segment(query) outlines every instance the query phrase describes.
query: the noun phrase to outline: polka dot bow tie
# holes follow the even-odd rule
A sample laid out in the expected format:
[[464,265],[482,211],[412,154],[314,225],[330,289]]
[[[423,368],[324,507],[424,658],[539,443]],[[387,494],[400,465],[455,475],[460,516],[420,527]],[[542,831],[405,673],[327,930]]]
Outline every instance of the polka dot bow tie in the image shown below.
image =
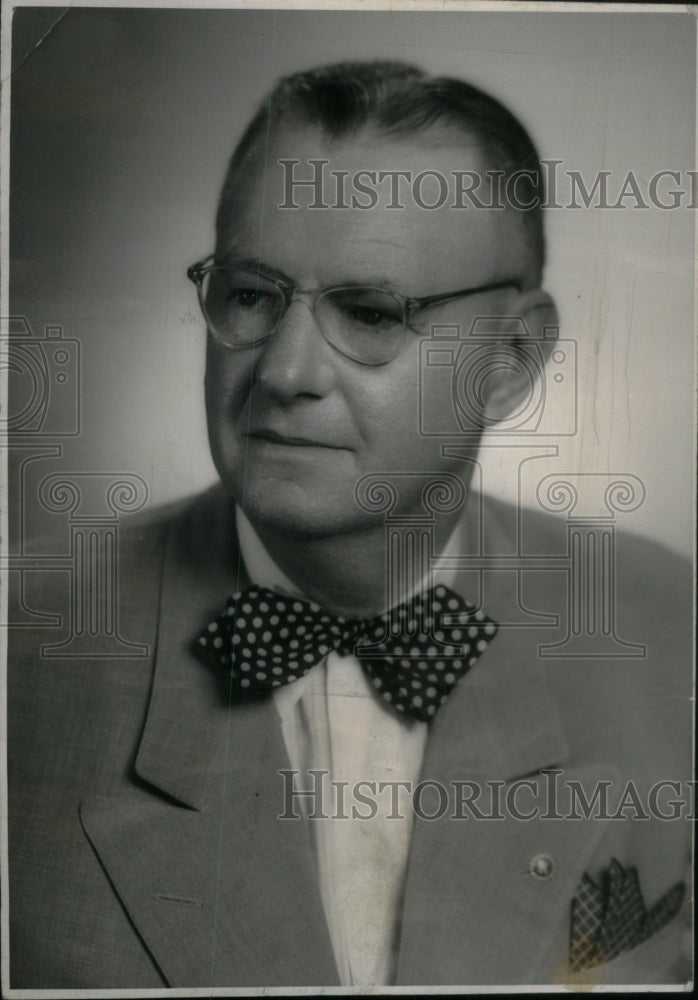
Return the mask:
[[[447,587],[440,585],[371,620],[348,619],[325,612],[319,605],[255,586],[229,597],[225,612],[209,625],[198,638],[198,644],[205,656],[230,671],[234,697],[256,696],[302,677],[329,652],[356,655],[379,695],[400,713],[408,713],[425,722],[431,719],[461,677],[468,671],[496,634],[498,626],[481,611],[475,609]],[[441,623],[442,613],[449,623]]]

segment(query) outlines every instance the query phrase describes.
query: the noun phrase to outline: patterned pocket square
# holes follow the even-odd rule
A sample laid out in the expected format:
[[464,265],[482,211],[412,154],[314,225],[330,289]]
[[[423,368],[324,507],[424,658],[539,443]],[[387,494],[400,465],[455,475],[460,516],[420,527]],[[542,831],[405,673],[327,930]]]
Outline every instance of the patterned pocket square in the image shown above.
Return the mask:
[[621,953],[636,947],[666,925],[679,912],[685,893],[685,885],[682,881],[670,888],[650,910],[646,908],[639,884],[637,869],[631,867],[625,868],[614,858],[608,869],[603,872],[599,886],[586,874],[582,878],[572,904],[570,950],[570,968],[572,972],[578,972],[614,958]]

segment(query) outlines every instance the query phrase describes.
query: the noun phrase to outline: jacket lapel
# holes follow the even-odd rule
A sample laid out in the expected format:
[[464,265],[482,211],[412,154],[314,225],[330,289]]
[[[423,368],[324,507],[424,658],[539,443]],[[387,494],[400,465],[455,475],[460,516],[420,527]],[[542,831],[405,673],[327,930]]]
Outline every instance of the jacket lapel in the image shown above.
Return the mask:
[[173,986],[324,985],[338,980],[304,820],[279,821],[283,806],[280,769],[290,767],[272,700],[232,706],[219,676],[201,664],[192,651],[192,637],[219,612],[226,594],[247,585],[239,566],[229,505],[216,502],[174,526],[164,558],[159,637],[152,694],[136,764],[140,782],[127,799],[90,799],[80,807],[83,826],[128,914],[168,983]]
[[[448,808],[438,819],[415,818],[403,913],[398,984],[548,983],[555,974],[565,975],[571,902],[579,881],[606,827],[602,822],[543,818],[546,811],[564,816],[568,805],[555,772],[566,760],[567,750],[540,667],[525,670],[525,686],[520,668],[521,644],[510,650],[507,637],[484,655],[436,719],[422,770],[422,781],[436,782],[448,792]],[[613,768],[564,768],[564,782],[578,781],[588,794],[597,781],[614,779]],[[443,807],[436,796],[423,795],[421,806],[424,815],[439,815]],[[552,865],[550,874],[539,876],[531,863],[542,857]],[[512,809],[520,811],[522,819],[511,818]],[[487,661],[490,656],[498,660],[494,670]],[[538,816],[523,818],[538,807]]]
[[[537,646],[550,641],[550,630],[531,626],[503,628],[443,706],[432,726],[422,771],[422,781],[438,782],[450,794],[446,812],[438,819],[415,818],[405,892],[397,984],[429,984],[544,983],[566,975],[571,903],[579,881],[607,826],[598,820],[554,820],[549,813],[566,814],[565,783],[578,780],[587,793],[598,781],[615,779],[615,769],[602,765],[580,768],[567,765],[569,754],[566,737]],[[504,623],[522,599],[519,577],[507,571],[494,571],[486,575],[486,609],[494,619]],[[494,557],[511,551],[522,528],[494,522],[487,530],[482,549]],[[558,612],[562,592],[555,573],[535,574],[536,605],[545,613]],[[465,573],[454,588],[468,596],[478,584],[478,577]],[[534,859],[543,857],[552,864],[550,874],[541,878],[531,869]],[[439,799],[424,795],[422,806],[427,815],[440,813]],[[524,815],[538,806],[539,816],[528,819],[511,817],[512,806]],[[560,765],[567,766],[557,781],[553,772]],[[558,802],[547,793],[557,788]],[[469,538],[479,538],[472,524]],[[475,818],[480,814],[503,818]]]
[[301,821],[281,822],[277,817],[282,808],[280,784],[269,779],[284,762],[276,739],[268,702],[230,713],[235,716],[219,772],[203,808],[190,809],[154,795],[121,800],[93,799],[81,805],[82,823],[126,910],[169,985],[175,986],[324,985],[337,980],[305,826]]

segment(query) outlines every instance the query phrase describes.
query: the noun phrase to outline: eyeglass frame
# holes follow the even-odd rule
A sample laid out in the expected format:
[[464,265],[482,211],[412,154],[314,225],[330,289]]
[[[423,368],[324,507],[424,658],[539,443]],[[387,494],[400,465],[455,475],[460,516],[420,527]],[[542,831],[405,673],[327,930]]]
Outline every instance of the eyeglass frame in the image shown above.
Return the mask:
[[[216,333],[209,318],[203,295],[203,281],[207,274],[216,268],[221,269],[237,265],[234,259],[223,264],[212,254],[187,267],[187,277],[195,284],[201,310],[210,332],[225,346],[233,350],[251,349],[269,341],[297,295],[312,295],[309,307],[325,341],[341,355],[356,363],[370,367],[379,367],[391,363],[403,351],[407,329],[419,333],[410,323],[412,312],[460,298],[511,287],[522,290],[521,280],[515,279],[501,280],[455,291],[420,297],[407,297],[388,289],[368,284],[334,285],[318,289],[301,289],[292,279],[270,276],[260,267],[256,268],[240,263],[238,267],[262,278],[277,288],[281,294],[285,305],[270,333],[259,339],[237,345],[228,343]],[[403,337],[394,354],[384,361],[376,362],[363,361],[343,351],[328,339],[322,326],[315,316],[315,307],[318,299],[325,294],[359,289],[377,292],[391,297],[403,310]]]

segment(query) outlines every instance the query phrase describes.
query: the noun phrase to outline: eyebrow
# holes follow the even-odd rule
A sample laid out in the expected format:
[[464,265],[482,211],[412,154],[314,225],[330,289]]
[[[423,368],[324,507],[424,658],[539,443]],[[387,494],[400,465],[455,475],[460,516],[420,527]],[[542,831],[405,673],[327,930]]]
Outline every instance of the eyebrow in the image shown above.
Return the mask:
[[221,264],[226,265],[235,264],[253,271],[258,271],[269,277],[274,277],[286,283],[293,284],[292,280],[288,275],[281,271],[265,264],[257,258],[238,256],[233,251],[229,251],[221,255],[216,255],[216,261]]
[[[238,256],[231,250],[222,255],[216,255],[216,261],[223,265],[235,264],[253,271],[257,271],[264,275],[295,286],[298,284],[284,272],[263,263],[259,258]],[[392,292],[397,295],[404,295],[398,289],[393,279],[384,275],[375,275],[370,278],[362,279],[347,279],[324,287],[373,287]]]
[[345,280],[342,285],[350,287],[375,287],[380,288],[398,295],[404,295],[404,293],[399,291],[395,282],[392,278],[384,275],[372,275],[370,279],[366,280]]

